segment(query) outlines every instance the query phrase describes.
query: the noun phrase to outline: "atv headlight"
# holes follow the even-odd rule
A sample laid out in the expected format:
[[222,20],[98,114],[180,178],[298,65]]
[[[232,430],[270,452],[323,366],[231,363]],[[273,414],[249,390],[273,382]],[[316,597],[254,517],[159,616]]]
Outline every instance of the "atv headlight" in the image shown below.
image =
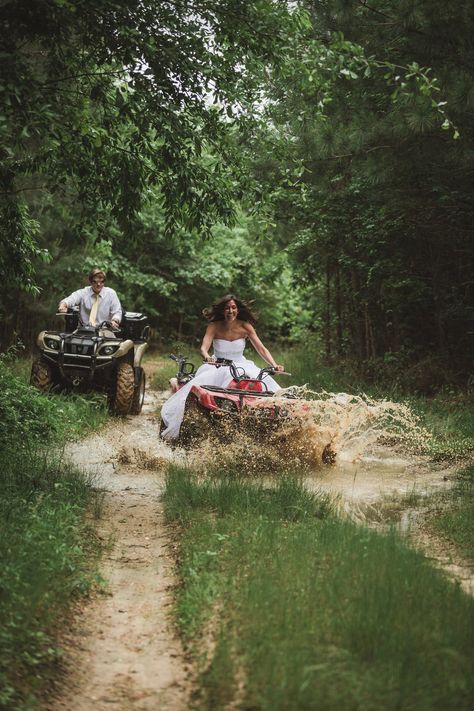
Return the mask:
[[60,344],[60,343],[59,339],[55,339],[50,337],[46,337],[45,336],[44,341],[46,347],[52,350],[59,350]]
[[120,346],[120,343],[107,343],[109,344],[102,345],[99,350],[99,354],[102,355],[107,355],[105,356],[111,355],[117,351]]

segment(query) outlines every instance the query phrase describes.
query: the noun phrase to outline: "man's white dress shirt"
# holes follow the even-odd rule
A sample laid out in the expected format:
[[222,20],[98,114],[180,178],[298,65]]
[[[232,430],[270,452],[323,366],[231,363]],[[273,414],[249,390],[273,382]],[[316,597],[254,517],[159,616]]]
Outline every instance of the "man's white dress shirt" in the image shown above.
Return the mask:
[[[99,302],[96,320],[96,324],[106,321],[110,321],[114,320],[120,323],[122,316],[122,308],[116,292],[111,288],[103,286],[99,295]],[[62,299],[62,302],[66,303],[68,307],[79,306],[80,308],[79,314],[82,324],[89,325],[90,313],[95,300],[95,293],[90,285],[71,294],[66,298]]]

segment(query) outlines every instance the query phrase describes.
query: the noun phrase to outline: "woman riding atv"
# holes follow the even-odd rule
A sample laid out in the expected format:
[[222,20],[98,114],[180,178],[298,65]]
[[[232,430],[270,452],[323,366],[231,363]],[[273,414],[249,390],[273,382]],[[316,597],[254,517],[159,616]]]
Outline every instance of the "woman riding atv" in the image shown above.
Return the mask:
[[[265,347],[256,332],[254,325],[256,318],[248,304],[231,294],[227,294],[203,312],[209,322],[203,338],[200,350],[204,363],[196,372],[194,378],[174,393],[164,404],[160,415],[165,426],[160,435],[167,440],[173,440],[178,438],[188,395],[193,385],[202,384],[225,387],[234,379],[229,366],[223,365],[218,368],[215,367],[216,361],[224,359],[232,362],[250,378],[257,377],[261,369],[243,355],[247,339],[251,342],[257,353],[271,366],[280,371],[284,371],[283,365],[277,365],[269,350]],[[265,380],[268,390],[275,392],[281,388],[274,379],[269,376]],[[208,354],[212,345],[213,355]]]

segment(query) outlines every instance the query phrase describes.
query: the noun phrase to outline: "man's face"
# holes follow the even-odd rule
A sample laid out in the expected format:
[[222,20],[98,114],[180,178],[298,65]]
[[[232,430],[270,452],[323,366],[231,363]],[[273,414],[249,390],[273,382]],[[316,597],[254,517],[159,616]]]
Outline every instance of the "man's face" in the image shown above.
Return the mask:
[[104,285],[105,281],[104,277],[103,277],[99,275],[93,277],[91,281],[91,285],[94,292],[94,293],[99,294],[101,291]]

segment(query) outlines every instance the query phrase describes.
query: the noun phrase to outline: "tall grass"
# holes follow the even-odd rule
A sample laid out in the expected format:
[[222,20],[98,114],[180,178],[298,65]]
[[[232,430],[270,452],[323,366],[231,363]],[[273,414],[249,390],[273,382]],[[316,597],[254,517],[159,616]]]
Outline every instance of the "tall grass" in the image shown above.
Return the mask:
[[69,605],[80,594],[85,594],[96,579],[95,561],[99,548],[91,526],[86,523],[86,513],[96,495],[85,477],[64,464],[58,453],[66,438],[78,436],[106,416],[102,406],[93,400],[42,395],[33,389],[4,362],[0,360],[0,561],[0,707],[7,709],[27,709],[40,708],[39,698],[48,684],[60,655],[56,640],[56,631]]
[[234,480],[230,487],[227,475],[210,482],[194,478],[188,470],[174,469],[169,472],[165,500],[167,516],[182,527],[180,570],[182,582],[177,601],[177,615],[184,637],[196,656],[203,659],[199,708],[215,709],[229,706],[276,711],[289,709],[348,710],[471,709],[474,698],[474,602],[429,565],[422,555],[407,547],[393,531],[384,535],[334,518],[327,500],[306,492],[297,482],[282,481],[275,490]]
[[[83,435],[87,432],[94,429],[107,418],[106,402],[100,395],[92,394],[87,396],[54,394],[46,395],[40,393],[28,384],[29,371],[17,365],[13,368],[0,357],[0,449],[21,447],[25,448],[60,443]],[[21,374],[14,374],[19,370]]]
[[426,428],[433,432],[434,436],[430,451],[435,460],[460,460],[470,454],[474,453],[474,393],[462,393],[451,391],[444,391],[431,398],[421,397],[409,399],[412,407],[420,416],[420,420]]

